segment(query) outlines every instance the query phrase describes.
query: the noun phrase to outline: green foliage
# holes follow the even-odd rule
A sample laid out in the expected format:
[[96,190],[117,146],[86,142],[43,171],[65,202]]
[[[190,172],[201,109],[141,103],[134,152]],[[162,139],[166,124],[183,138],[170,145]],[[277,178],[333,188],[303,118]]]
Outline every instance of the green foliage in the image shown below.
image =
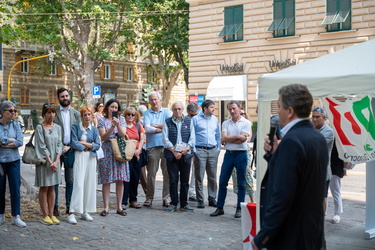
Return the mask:
[[[150,53],[158,58],[155,68],[160,72],[164,70],[164,74],[168,78],[175,70],[183,68],[187,76],[188,67],[188,56],[189,36],[188,32],[189,22],[189,4],[184,0],[133,0],[132,7],[134,11],[129,21],[135,26],[138,36],[135,44],[139,44],[140,51],[142,55],[149,56]],[[187,77],[185,77],[186,84],[188,82]],[[176,61],[179,65],[174,65]]]

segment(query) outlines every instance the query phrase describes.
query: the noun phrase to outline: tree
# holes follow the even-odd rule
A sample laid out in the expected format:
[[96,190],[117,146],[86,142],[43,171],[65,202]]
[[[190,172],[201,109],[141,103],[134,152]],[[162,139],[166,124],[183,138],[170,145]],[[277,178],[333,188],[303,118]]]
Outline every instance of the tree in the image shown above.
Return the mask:
[[168,106],[172,89],[181,79],[182,74],[187,87],[188,87],[188,52],[189,40],[188,36],[189,16],[188,12],[189,6],[185,0],[133,0],[132,5],[134,13],[129,20],[135,27],[136,36],[134,44],[138,44],[140,54],[148,59],[153,70],[156,72],[157,76],[162,82],[163,106]]
[[92,106],[95,104],[91,94],[91,90],[94,85],[94,73],[102,64],[104,60],[114,56],[113,47],[120,39],[126,43],[132,33],[126,17],[129,6],[127,0],[96,0],[92,1],[78,0],[52,0],[48,1],[36,0],[6,0],[8,5],[18,14],[15,21],[30,42],[34,44],[48,44],[53,46],[56,53],[58,62],[62,64],[64,69],[70,72],[75,76],[83,103]]

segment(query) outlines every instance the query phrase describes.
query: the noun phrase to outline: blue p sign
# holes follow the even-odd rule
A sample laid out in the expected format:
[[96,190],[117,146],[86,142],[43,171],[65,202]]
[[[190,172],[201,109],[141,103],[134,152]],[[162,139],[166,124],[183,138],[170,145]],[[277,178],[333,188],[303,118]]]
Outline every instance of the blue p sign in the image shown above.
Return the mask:
[[93,98],[100,98],[101,94],[101,87],[99,86],[93,86],[92,89]]

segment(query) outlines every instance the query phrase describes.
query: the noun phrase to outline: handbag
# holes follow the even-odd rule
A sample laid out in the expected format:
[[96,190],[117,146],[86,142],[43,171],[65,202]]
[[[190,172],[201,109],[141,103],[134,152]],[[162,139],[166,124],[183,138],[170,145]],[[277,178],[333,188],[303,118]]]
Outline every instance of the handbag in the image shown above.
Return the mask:
[[35,147],[32,142],[33,139],[35,134],[35,131],[34,131],[29,141],[25,146],[25,149],[22,158],[22,162],[26,163],[27,164],[43,165],[46,164],[46,160],[42,158],[40,159],[38,158],[36,154]]
[[[123,161],[129,161],[134,157],[134,153],[136,148],[137,141],[135,140],[129,139],[128,135],[125,134],[125,139],[119,136],[117,136],[117,139],[110,139],[112,144],[112,147],[116,160]],[[116,152],[115,153],[114,145],[115,143],[112,141],[116,140],[117,142]],[[120,159],[119,155],[121,155],[121,160],[118,159]],[[118,150],[119,150],[117,153],[117,148],[118,146]]]
[[[121,139],[119,140],[124,140],[126,144],[126,146],[124,150],[125,155],[125,159],[128,161],[132,160],[133,156],[134,158],[135,149],[136,151],[137,140],[129,139],[129,138],[127,134],[125,134],[125,141],[124,139],[120,137]],[[121,151],[121,146],[120,149]]]
[[110,139],[110,140],[112,148],[112,151],[114,156],[117,161],[126,162],[126,161],[122,156],[118,143],[117,139],[115,138],[114,138]]

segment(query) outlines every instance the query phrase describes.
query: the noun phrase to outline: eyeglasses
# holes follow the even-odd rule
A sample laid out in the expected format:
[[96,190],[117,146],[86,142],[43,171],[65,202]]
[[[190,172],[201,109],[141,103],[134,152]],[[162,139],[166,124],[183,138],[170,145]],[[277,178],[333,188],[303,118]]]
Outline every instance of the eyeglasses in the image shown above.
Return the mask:
[[133,114],[127,113],[126,115],[129,116],[133,116],[134,118],[135,114]]
[[50,107],[55,105],[52,103],[50,104],[45,104],[44,107]]
[[11,113],[16,113],[18,111],[15,109],[8,109],[10,110],[5,110],[3,111],[7,111]]

